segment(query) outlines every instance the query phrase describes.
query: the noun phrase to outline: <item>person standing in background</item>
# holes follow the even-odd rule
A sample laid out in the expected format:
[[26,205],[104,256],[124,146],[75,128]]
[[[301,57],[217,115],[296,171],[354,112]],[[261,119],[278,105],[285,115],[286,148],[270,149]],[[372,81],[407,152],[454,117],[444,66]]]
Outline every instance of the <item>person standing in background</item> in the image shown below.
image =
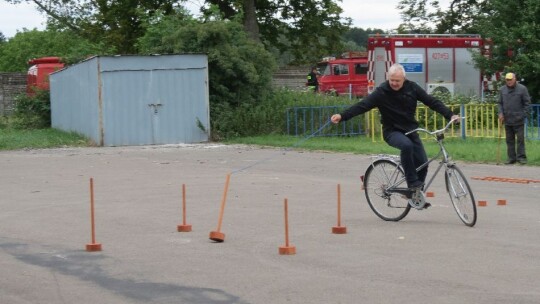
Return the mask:
[[527,89],[525,86],[517,82],[515,73],[506,73],[505,78],[506,84],[500,88],[499,92],[498,111],[498,115],[500,123],[504,123],[506,135],[507,153],[507,159],[506,164],[513,164],[517,162],[521,164],[527,164],[527,159],[525,149],[525,139],[524,132],[525,122],[529,112],[531,99]]
[[318,77],[317,79],[318,74],[317,67],[313,66],[315,67],[312,67],[311,71],[307,76],[307,85],[309,89],[313,90],[313,92],[317,93],[318,91],[319,86],[318,81]]

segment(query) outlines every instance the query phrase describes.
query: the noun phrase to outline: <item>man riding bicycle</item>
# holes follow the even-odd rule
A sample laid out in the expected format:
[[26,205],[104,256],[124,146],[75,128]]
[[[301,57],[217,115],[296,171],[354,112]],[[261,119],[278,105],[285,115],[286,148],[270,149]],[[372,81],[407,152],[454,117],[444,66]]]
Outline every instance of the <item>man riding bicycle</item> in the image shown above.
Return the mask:
[[417,101],[420,101],[431,109],[442,115],[448,120],[460,118],[439,100],[430,95],[416,83],[406,79],[406,73],[402,65],[395,64],[390,67],[386,81],[376,88],[374,92],[341,113],[332,115],[331,120],[334,124],[351,119],[355,116],[365,113],[374,108],[378,108],[381,115],[381,122],[383,126],[383,138],[391,146],[400,150],[401,163],[404,170],[408,187],[414,190],[422,189],[427,175],[427,166],[417,173],[416,168],[427,161],[427,156],[419,135],[415,132],[405,136],[405,133],[418,127],[418,123],[415,118]]

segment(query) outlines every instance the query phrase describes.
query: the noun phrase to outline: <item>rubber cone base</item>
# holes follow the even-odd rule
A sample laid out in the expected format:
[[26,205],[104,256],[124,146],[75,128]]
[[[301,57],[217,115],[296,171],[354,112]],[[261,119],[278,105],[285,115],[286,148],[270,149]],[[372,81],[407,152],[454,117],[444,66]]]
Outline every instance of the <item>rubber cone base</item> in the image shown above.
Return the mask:
[[296,254],[296,247],[294,246],[280,246],[279,249],[279,254],[282,255],[292,255]]
[[192,225],[177,225],[177,231],[180,232],[191,232],[192,230]]
[[337,234],[346,234],[347,232],[347,231],[346,227],[342,226],[335,226],[333,227],[332,228],[332,233]]
[[223,242],[225,238],[225,234],[218,231],[211,231],[209,237],[210,239],[216,242]]
[[97,251],[101,251],[102,249],[102,245],[99,243],[91,243],[86,245],[86,251],[93,252]]

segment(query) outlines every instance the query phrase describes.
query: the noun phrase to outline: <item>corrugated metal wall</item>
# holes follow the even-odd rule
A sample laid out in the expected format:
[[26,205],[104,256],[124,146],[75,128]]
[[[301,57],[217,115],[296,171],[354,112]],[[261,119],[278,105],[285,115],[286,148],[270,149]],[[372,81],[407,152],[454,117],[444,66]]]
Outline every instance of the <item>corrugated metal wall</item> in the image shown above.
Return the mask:
[[[183,55],[133,56],[95,57],[55,73],[51,75],[51,112],[52,126],[64,130],[77,132],[92,138],[98,145],[109,146],[188,143],[208,141],[210,128],[208,85],[208,69],[207,56],[199,54]],[[198,127],[198,120],[204,126],[205,132]]]

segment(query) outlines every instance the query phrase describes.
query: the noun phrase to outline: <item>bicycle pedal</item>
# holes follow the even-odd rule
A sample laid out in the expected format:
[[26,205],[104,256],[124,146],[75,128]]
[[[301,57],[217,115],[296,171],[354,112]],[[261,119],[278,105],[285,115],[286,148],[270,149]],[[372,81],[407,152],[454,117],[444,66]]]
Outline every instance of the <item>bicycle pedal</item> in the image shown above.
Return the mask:
[[[430,206],[432,205],[428,203],[427,203],[425,199],[425,194],[420,190],[416,190],[418,191],[413,192],[412,196],[409,200],[409,204],[414,208],[418,210],[421,210]],[[428,204],[428,206],[425,205]]]

